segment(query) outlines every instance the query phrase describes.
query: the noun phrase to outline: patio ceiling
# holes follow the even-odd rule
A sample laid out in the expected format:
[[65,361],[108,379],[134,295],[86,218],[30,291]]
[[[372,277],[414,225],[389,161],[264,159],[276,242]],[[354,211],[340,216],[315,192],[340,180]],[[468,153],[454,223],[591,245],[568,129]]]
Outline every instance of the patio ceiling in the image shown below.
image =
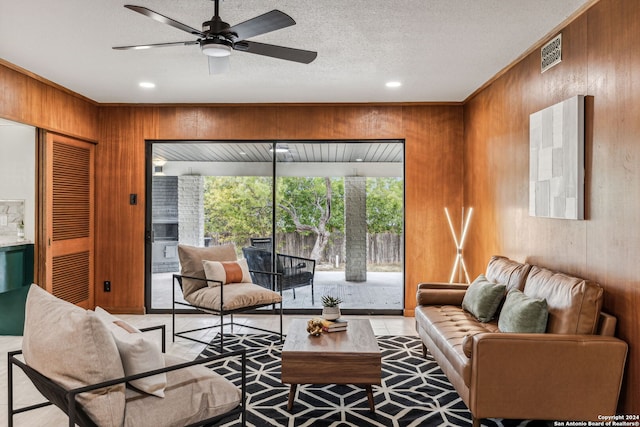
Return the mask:
[[[404,144],[397,140],[373,141],[281,141],[277,143],[278,176],[286,176],[402,176],[404,152]],[[153,144],[153,161],[155,165],[162,165],[164,175],[178,175],[191,174],[215,176],[272,176],[272,142],[238,141],[229,142],[203,141],[181,141],[179,142],[158,142]]]
[[[399,141],[321,141],[286,141],[278,142],[277,147],[287,151],[278,154],[278,161],[313,163],[336,163],[352,162],[375,163],[385,162],[396,163],[403,161],[403,144]],[[271,162],[272,158],[272,142],[236,141],[232,142],[198,141],[182,141],[180,142],[163,142],[154,144],[154,159],[168,161],[215,162]]]

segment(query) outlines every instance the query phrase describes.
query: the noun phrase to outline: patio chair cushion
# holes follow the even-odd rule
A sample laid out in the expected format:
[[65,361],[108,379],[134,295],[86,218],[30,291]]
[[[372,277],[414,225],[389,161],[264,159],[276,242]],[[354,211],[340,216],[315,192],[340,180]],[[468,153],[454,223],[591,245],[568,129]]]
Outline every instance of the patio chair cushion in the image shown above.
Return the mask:
[[[107,327],[113,335],[118,349],[124,370],[126,376],[137,374],[165,367],[164,360],[161,349],[153,340],[146,336],[139,330],[121,319],[112,315],[100,307],[96,307],[95,312],[98,317]],[[144,392],[160,397],[164,397],[164,391],[167,380],[165,372],[129,382],[129,384]]]
[[231,283],[252,283],[251,277],[248,267],[247,260],[243,258],[237,261],[225,261],[221,262],[204,260],[203,264],[205,275],[208,280],[214,280],[217,282],[207,282],[207,287],[214,287],[219,286],[220,281],[223,285]]
[[[242,395],[239,388],[226,379],[204,366],[197,365],[188,368],[168,372],[164,399],[130,389],[126,389],[126,406],[124,426],[129,427],[183,426],[230,411],[240,403]],[[174,356],[164,355],[166,366],[176,365],[187,361]]]
[[[267,305],[281,302],[282,298],[279,293],[262,287],[252,283],[234,283],[222,287],[218,286],[213,288],[208,287],[199,289],[184,297],[189,303],[198,307],[211,309],[216,311],[225,310],[225,311],[232,310],[260,305]],[[221,293],[223,287],[223,293],[224,303],[221,302]]]
[[[185,245],[178,245],[178,252],[181,268],[181,275],[186,276],[195,277],[201,279],[205,279],[205,274],[202,260],[219,261],[237,261],[237,256],[234,243],[222,245],[209,247],[197,247]],[[182,278],[182,287],[185,298],[194,291],[208,286],[205,280],[198,280]]]
[[[55,297],[36,285],[31,285],[27,298],[25,312],[25,324],[23,342],[23,353],[26,364],[67,389],[71,389],[90,385],[124,376],[124,371],[115,341],[111,333],[94,312],[79,307]],[[99,426],[121,426],[124,418],[125,398],[124,383],[98,391],[80,394],[77,399],[89,417]]]

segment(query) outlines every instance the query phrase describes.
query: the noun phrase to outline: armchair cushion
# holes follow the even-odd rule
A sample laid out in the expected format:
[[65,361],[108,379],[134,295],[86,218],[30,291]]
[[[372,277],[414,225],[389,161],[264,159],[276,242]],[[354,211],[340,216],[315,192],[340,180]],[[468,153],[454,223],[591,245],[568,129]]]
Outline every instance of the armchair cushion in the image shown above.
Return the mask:
[[498,320],[498,326],[501,332],[524,333],[544,333],[546,329],[547,323],[548,313],[546,300],[533,298],[527,296],[517,289],[512,289],[507,295]]
[[252,281],[246,259],[241,259],[237,261],[225,261],[221,262],[204,260],[202,261],[206,278],[213,281],[206,282],[208,287],[214,287],[219,286],[220,281],[223,285],[231,283],[252,283]]
[[488,322],[492,320],[505,294],[506,286],[502,284],[498,284],[488,281],[484,275],[479,275],[468,288],[464,296],[461,307],[469,312],[480,321],[484,323]]
[[[237,261],[237,256],[234,244],[225,244],[225,245],[206,247],[197,247],[185,245],[178,245],[178,252],[181,268],[181,275],[186,276],[195,277],[201,279],[205,279],[205,274],[202,260],[219,261]],[[185,278],[182,280],[183,292],[185,298],[194,291],[208,286],[205,280],[198,280]]]
[[[165,399],[160,399],[154,396],[130,389],[126,389],[126,409],[124,427],[184,426],[201,420],[228,412],[237,406],[241,400],[241,390],[226,379],[204,366],[199,365],[188,368],[167,372],[167,386],[165,390]],[[164,355],[166,366],[176,365],[187,361],[174,356]]]
[[[191,304],[201,308],[208,308],[216,311],[225,310],[225,311],[260,305],[266,305],[281,302],[282,298],[280,294],[252,283],[234,283],[223,287],[207,288],[199,289],[188,295],[185,295],[185,299]],[[223,297],[224,301],[220,301]]]
[[[164,360],[160,347],[136,328],[124,321],[112,315],[100,307],[96,307],[95,312],[98,317],[107,327],[113,335],[118,349],[124,370],[126,376],[137,374],[165,367]],[[131,381],[130,385],[142,391],[164,398],[164,390],[167,382],[166,373],[155,375]]]
[[[55,297],[36,285],[31,285],[26,301],[25,324],[23,342],[23,353],[26,364],[67,389],[71,389],[90,385],[125,376],[117,347],[112,334],[94,312],[86,310]],[[118,427],[123,425],[125,402],[124,384],[119,384],[94,392],[80,394],[77,399],[87,414],[97,425]]]

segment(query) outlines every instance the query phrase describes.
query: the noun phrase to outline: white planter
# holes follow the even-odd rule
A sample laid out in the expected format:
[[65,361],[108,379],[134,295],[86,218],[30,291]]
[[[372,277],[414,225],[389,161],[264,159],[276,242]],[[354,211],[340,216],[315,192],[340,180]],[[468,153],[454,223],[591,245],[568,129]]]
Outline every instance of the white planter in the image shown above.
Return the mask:
[[327,320],[334,320],[340,318],[341,314],[339,306],[335,306],[337,307],[323,307],[322,317]]

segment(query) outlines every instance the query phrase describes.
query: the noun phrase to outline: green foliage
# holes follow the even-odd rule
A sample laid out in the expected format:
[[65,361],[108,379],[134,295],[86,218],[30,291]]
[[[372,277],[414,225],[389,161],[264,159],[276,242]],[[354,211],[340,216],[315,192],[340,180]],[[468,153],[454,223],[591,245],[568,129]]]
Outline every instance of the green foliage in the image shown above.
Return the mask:
[[340,297],[336,297],[329,295],[324,295],[321,297],[322,305],[325,307],[335,307],[342,303],[343,301]]
[[400,178],[367,178],[367,224],[369,233],[381,233],[388,232],[398,234],[402,234],[403,222],[403,180]]
[[[283,209],[279,210],[277,229],[284,232],[296,232],[296,226],[293,215],[297,216],[299,222],[316,228],[320,226],[321,219],[327,210],[327,202],[326,197],[327,191],[325,178],[315,177],[280,177],[277,181],[277,197],[278,203]],[[329,231],[344,230],[344,181],[340,178],[330,178],[331,204],[330,218],[326,226]]]
[[205,235],[218,235],[225,241],[242,242],[256,236],[266,236],[271,234],[271,177],[205,177],[204,203],[205,219]]
[[[270,177],[211,177],[205,177],[204,205],[205,213],[205,235],[216,235],[223,241],[235,242],[242,245],[251,237],[271,235],[271,214],[272,181]],[[325,178],[317,177],[279,177],[277,181],[277,200],[278,206],[276,232],[296,232],[309,233],[322,226],[321,222],[328,217],[328,221],[324,226],[328,232],[344,231],[344,178],[329,178],[331,196],[330,212],[327,211],[327,184]],[[389,232],[398,234],[402,233],[403,217],[403,181],[399,178],[367,178],[367,216],[368,232],[373,233]],[[302,232],[297,226],[295,215],[299,224],[305,225]]]

